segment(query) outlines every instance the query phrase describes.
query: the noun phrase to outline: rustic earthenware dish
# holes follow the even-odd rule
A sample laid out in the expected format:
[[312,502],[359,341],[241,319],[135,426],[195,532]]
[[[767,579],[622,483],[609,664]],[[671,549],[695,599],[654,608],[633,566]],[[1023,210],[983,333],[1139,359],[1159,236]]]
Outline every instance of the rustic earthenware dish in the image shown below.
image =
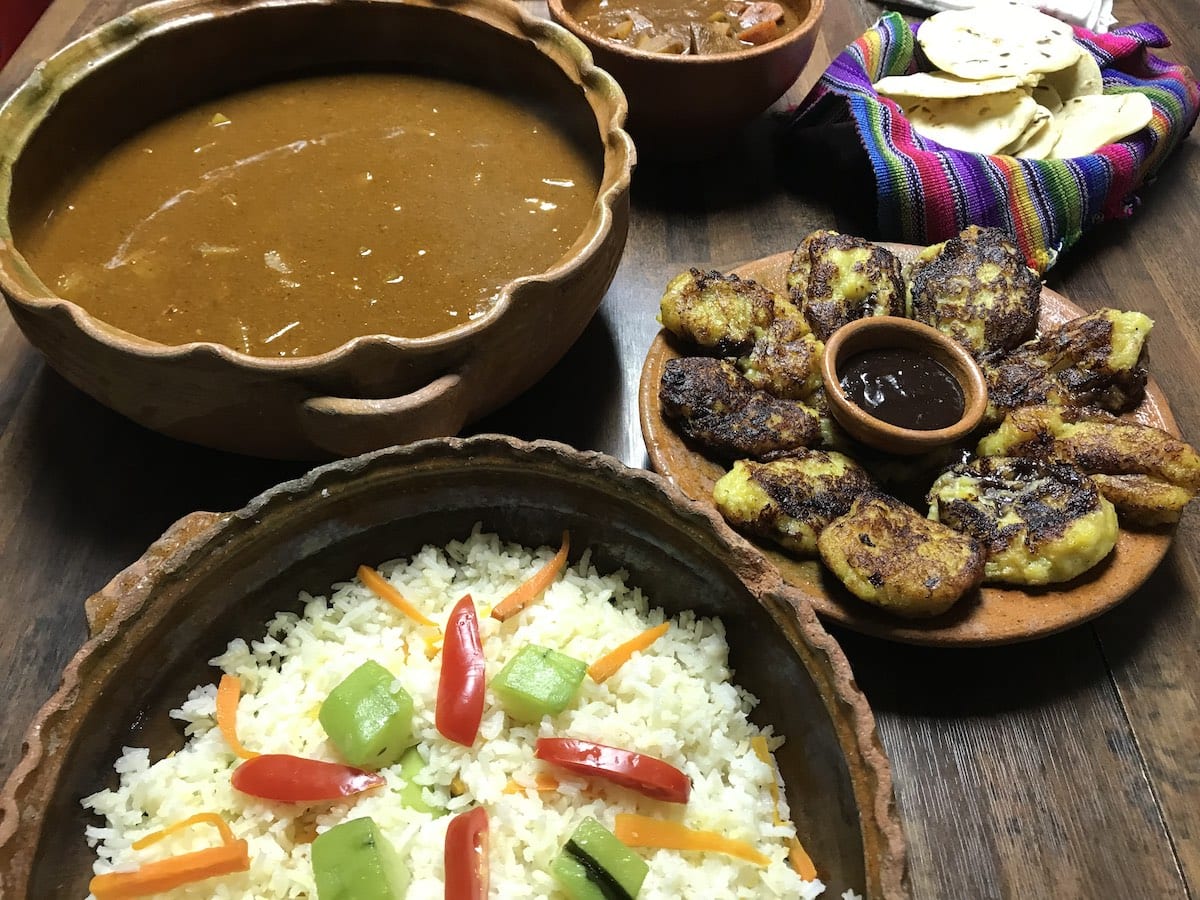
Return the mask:
[[[821,363],[822,380],[832,416],[852,437],[867,445],[886,452],[904,455],[919,454],[964,438],[979,425],[987,406],[987,386],[982,370],[970,354],[959,344],[936,329],[914,320],[891,316],[879,316],[856,320],[838,329],[826,343]],[[957,422],[944,428],[923,430],[900,427],[878,419],[846,397],[841,388],[840,368],[859,352],[881,349],[906,349],[919,351],[941,364],[952,374],[962,390],[965,410]]]
[[779,0],[798,13],[800,24],[777,40],[737,52],[708,55],[678,55],[637,50],[603,38],[584,28],[574,17],[579,0],[547,0],[551,17],[586,43],[598,65],[613,75],[624,90],[629,102],[629,128],[638,142],[639,149],[657,156],[700,157],[723,148],[732,134],[758,116],[794,84],[811,56],[826,0]]
[[146,554],[85,603],[92,636],[66,668],[60,689],[40,711],[27,736],[24,755],[0,796],[0,895],[13,899],[85,895],[92,856],[83,839],[88,817],[78,800],[105,786],[123,745],[149,746],[154,760],[182,745],[181,726],[166,717],[193,685],[213,679],[206,662],[235,637],[256,635],[277,610],[297,608],[297,591],[322,592],[365,560],[392,558],[467,535],[475,523],[527,546],[558,542],[564,527],[571,531],[572,559],[587,549],[600,571],[622,569],[671,615],[685,609],[723,617],[737,680],[762,700],[754,715],[788,739],[777,755],[798,828],[832,897],[851,887],[871,898],[904,898],[906,856],[887,764],[871,713],[839,648],[797,593],[785,587],[775,570],[703,505],[689,501],[663,479],[595,453],[580,453],[560,444],[487,437],[428,441],[332,463],[268,491],[235,513],[195,513],[172,526]]
[[[942,615],[922,620],[904,620],[856,598],[816,560],[797,558],[765,540],[756,544],[781,574],[785,583],[802,593],[822,617],[856,631],[906,643],[938,646],[977,647],[1031,640],[1077,626],[1113,608],[1140,587],[1168,552],[1174,529],[1122,530],[1112,555],[1070,583],[1025,589],[988,584],[964,597]],[[686,441],[663,415],[658,393],[663,369],[668,361],[684,353],[664,330],[654,340],[643,364],[639,392],[641,428],[652,466],[690,497],[711,504],[713,486],[727,468]],[[1163,391],[1151,376],[1142,405],[1127,417],[1179,436],[1179,429]],[[754,279],[776,291],[786,292],[785,281],[792,254],[784,252],[750,262],[733,270],[740,277]],[[1055,291],[1042,288],[1040,327],[1054,326],[1084,314],[1083,310]],[[910,245],[884,243],[906,263],[920,250]]]
[[[136,9],[84,37],[39,66],[0,112],[0,287],[19,326],[55,369],[80,389],[141,424],[180,439],[249,454],[285,458],[330,458],[424,437],[450,434],[514,397],[548,371],[578,337],[598,307],[623,252],[628,224],[628,188],[635,152],[624,129],[625,99],[613,79],[593,66],[586,49],[566,31],[503,0],[256,0],[168,0]],[[581,141],[595,168],[600,186],[588,224],[570,251],[549,270],[510,282],[488,314],[455,329],[418,340],[368,334],[321,355],[283,359],[256,358],[210,342],[166,347],[109,326],[49,290],[13,244],[14,223],[67,170],[168,114],[239,88],[306,72],[368,65],[408,67],[533,91]]]

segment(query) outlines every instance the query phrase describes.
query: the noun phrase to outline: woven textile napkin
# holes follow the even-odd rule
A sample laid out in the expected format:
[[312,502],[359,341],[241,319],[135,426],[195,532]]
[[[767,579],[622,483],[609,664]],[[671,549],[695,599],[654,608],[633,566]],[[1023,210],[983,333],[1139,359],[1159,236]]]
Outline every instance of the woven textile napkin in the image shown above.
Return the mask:
[[875,180],[876,218],[881,238],[926,244],[950,238],[969,224],[996,226],[1013,235],[1031,266],[1042,273],[1089,228],[1103,221],[1131,215],[1138,201],[1135,194],[1195,124],[1200,103],[1200,86],[1189,68],[1164,61],[1147,50],[1170,45],[1159,27],[1146,22],[1099,34],[1075,26],[1075,40],[1095,56],[1103,74],[1105,94],[1137,89],[1148,95],[1154,111],[1150,125],[1126,139],[1086,156],[1062,160],[1035,160],[957,151],[916,133],[893,100],[879,96],[871,85],[884,76],[914,73],[917,23],[910,27],[898,13],[888,13],[833,61],[804,102],[791,113],[785,140],[804,142],[806,132],[820,132],[850,122]]

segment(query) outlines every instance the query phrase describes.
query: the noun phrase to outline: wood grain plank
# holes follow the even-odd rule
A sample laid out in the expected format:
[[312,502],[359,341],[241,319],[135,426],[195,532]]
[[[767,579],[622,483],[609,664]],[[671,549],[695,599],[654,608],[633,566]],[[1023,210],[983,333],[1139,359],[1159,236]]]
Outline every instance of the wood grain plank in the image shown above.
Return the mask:
[[54,0],[11,58],[0,71],[0,95],[7,96],[28,74],[37,62],[46,58],[70,40],[137,5],[123,0]]
[[7,773],[18,759],[24,726],[57,685],[64,664],[86,638],[82,601],[133,560],[176,519],[196,509],[234,510],[268,486],[301,473],[307,466],[248,459],[191,446],[146,431],[88,398],[30,356],[26,363],[29,384],[0,441],[0,622],[0,653],[7,690],[0,690],[0,721],[14,725],[0,730],[0,771]]
[[1091,629],[1081,628],[1033,644],[965,651],[900,648],[838,630],[836,634],[851,659],[858,681],[872,702],[893,767],[912,857],[913,897],[1186,897],[1146,773]]

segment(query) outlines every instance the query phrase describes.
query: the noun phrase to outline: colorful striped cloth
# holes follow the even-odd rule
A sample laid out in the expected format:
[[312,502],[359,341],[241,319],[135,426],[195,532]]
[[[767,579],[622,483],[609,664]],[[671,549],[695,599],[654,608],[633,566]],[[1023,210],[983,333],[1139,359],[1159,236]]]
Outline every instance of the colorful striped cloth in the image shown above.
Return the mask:
[[888,13],[836,58],[789,122],[789,138],[802,140],[805,129],[825,129],[838,122],[852,121],[875,178],[879,237],[926,244],[947,239],[971,223],[998,227],[1013,235],[1031,265],[1042,273],[1089,228],[1105,220],[1130,216],[1138,202],[1136,193],[1195,124],[1200,103],[1200,89],[1189,67],[1167,63],[1147,50],[1170,45],[1163,31],[1151,23],[1142,23],[1099,34],[1075,27],[1075,39],[1096,57],[1103,73],[1105,94],[1139,89],[1150,98],[1154,113],[1150,125],[1120,143],[1108,145],[1087,156],[1061,160],[1033,160],[957,151],[916,133],[893,100],[879,96],[871,85],[882,77],[917,72],[914,55],[917,24],[910,27],[898,13]]

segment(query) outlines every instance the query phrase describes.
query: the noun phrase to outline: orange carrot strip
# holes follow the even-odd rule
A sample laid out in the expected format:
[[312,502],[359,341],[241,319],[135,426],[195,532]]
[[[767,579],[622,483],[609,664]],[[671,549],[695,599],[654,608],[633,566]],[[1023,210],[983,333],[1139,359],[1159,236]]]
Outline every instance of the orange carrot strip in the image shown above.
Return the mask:
[[505,621],[520,611],[544,592],[557,577],[565,565],[569,551],[569,532],[563,531],[561,547],[556,555],[537,572],[492,609],[491,616],[500,621]]
[[[813,881],[817,876],[816,868],[807,852],[796,836],[789,840],[789,862],[798,875],[806,881]],[[751,745],[758,758],[775,769],[774,759],[768,748],[766,738],[760,734],[751,739]],[[775,825],[785,824],[779,813],[779,805],[780,797],[777,777],[769,786],[774,806]]]
[[131,847],[135,850],[140,850],[157,842],[172,834],[196,824],[208,823],[216,827],[220,835],[222,843],[226,845],[233,843],[235,839],[231,829],[224,819],[216,813],[202,812],[175,823],[165,828],[147,835],[132,843]]
[[[558,780],[548,773],[538,772],[535,776],[535,782],[534,789],[539,792],[543,792],[556,790],[559,786]],[[507,794],[522,793],[527,789],[526,786],[520,784],[514,780],[510,780],[502,792]]]
[[800,842],[798,838],[794,837],[789,841],[789,862],[796,873],[805,881],[814,881],[817,877],[817,871],[810,857]]
[[405,615],[423,625],[438,627],[436,622],[426,616],[401,595],[399,591],[393,586],[378,572],[372,568],[365,565],[360,565],[356,573],[366,587]]
[[241,694],[240,680],[236,675],[224,674],[219,683],[216,702],[216,721],[219,729],[232,750],[240,758],[245,759],[256,758],[259,754],[244,748],[237,735],[237,712]]
[[603,656],[592,664],[587,671],[594,682],[601,683],[613,674],[638,651],[644,651],[669,630],[669,623],[665,622],[657,626],[646,630]]
[[[751,738],[750,743],[756,755],[762,762],[770,767],[775,771],[775,763],[767,745],[766,737],[760,735]],[[779,825],[785,824],[779,814],[779,803],[780,797],[777,778],[774,774],[769,789],[773,804],[774,824]]]
[[618,813],[616,817],[614,835],[628,846],[693,851],[719,852],[760,865],[768,865],[771,859],[744,842],[728,838],[713,832],[691,829],[677,823],[634,814]]
[[88,889],[99,900],[124,900],[168,891],[183,885],[213,877],[247,870],[250,864],[247,841],[235,838],[227,824],[214,813],[201,813],[140,839],[132,845],[134,849],[140,849],[190,825],[202,823],[214,824],[221,833],[222,845],[147,863],[133,871],[108,873],[92,877]]
[[122,900],[161,893],[189,883],[249,869],[248,845],[244,840],[238,840],[231,844],[205,849],[146,864],[131,872],[117,872],[94,876],[89,885],[89,891],[99,900]]

